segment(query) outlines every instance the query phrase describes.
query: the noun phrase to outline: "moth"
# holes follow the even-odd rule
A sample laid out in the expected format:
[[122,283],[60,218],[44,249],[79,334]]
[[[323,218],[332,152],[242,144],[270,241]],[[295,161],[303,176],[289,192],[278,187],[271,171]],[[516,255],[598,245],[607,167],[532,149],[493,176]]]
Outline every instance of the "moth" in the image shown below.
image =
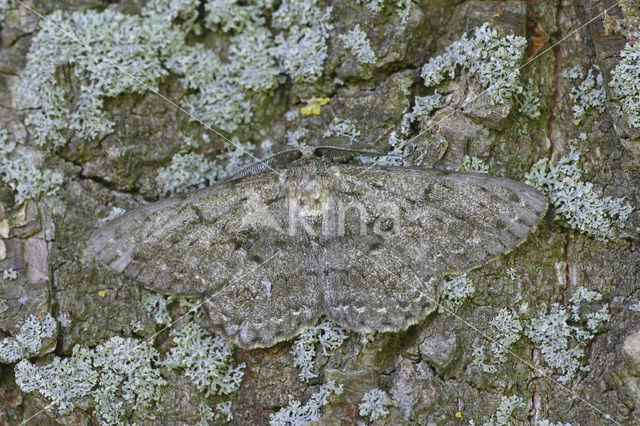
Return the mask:
[[202,296],[212,329],[244,348],[268,347],[290,338],[323,315],[347,329],[363,332],[399,331],[417,323],[437,306],[437,286],[444,275],[470,270],[512,249],[526,239],[547,211],[547,199],[536,189],[512,180],[484,175],[412,167],[372,166],[338,163],[331,158],[345,150],[333,147],[288,150],[240,171],[233,179],[208,188],[149,204],[120,216],[95,231],[87,243],[85,256],[159,293],[188,296]]

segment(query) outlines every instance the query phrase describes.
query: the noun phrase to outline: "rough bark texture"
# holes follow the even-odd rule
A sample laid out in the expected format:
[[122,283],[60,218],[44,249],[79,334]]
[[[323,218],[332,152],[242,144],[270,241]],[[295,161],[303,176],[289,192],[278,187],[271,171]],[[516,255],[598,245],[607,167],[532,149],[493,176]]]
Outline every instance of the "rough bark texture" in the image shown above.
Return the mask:
[[[334,424],[370,422],[357,409],[364,393],[373,388],[384,389],[397,404],[374,424],[480,424],[492,418],[504,396],[518,395],[524,405],[513,411],[509,423],[537,424],[543,420],[587,425],[640,423],[640,312],[629,307],[640,302],[639,210],[640,192],[640,131],[629,126],[612,101],[602,113],[592,111],[576,126],[568,94],[574,84],[561,74],[575,65],[599,67],[610,100],[609,80],[627,39],[624,34],[604,30],[602,18],[580,27],[614,2],[589,0],[465,1],[417,1],[403,33],[391,5],[377,15],[352,2],[333,2],[333,25],[323,77],[311,85],[286,82],[270,94],[252,97],[253,119],[234,133],[243,141],[284,140],[290,123],[283,119],[285,112],[302,107],[312,95],[332,98],[320,114],[302,118],[316,140],[336,116],[356,121],[361,140],[385,150],[385,132],[398,126],[414,97],[426,94],[419,68],[461,36],[488,21],[502,33],[528,37],[528,59],[545,52],[521,69],[521,81],[528,81],[540,95],[540,116],[532,120],[519,113],[516,100],[493,106],[486,96],[466,106],[465,102],[484,90],[461,75],[443,90],[454,94],[434,118],[420,123],[423,129],[438,123],[418,140],[425,149],[425,164],[458,169],[465,155],[483,159],[491,174],[520,181],[538,159],[556,160],[569,152],[570,141],[578,139],[585,179],[610,197],[625,197],[635,209],[613,241],[603,242],[572,229],[551,210],[534,235],[515,250],[468,274],[475,285],[474,295],[452,313],[435,312],[403,332],[377,334],[371,344],[363,344],[358,333],[348,331],[348,339],[334,353],[315,357],[316,379],[301,381],[291,355],[293,341],[281,342],[270,348],[234,352],[235,364],[246,363],[242,385],[232,396],[205,398],[211,407],[222,401],[233,400],[233,424],[267,424],[270,416],[294,399],[305,401],[330,379],[345,386],[341,396],[332,396],[318,423]],[[67,144],[43,155],[45,167],[64,173],[64,183],[57,195],[17,204],[10,186],[0,186],[0,221],[7,217],[11,233],[3,239],[7,255],[0,259],[0,270],[16,269],[16,280],[0,280],[0,336],[14,336],[26,314],[68,316],[68,326],[58,325],[57,342],[31,357],[31,362],[44,363],[54,355],[67,358],[75,345],[92,348],[114,336],[149,338],[157,328],[142,304],[143,290],[137,283],[80,259],[89,236],[114,206],[128,210],[162,197],[154,176],[184,147],[184,135],[209,134],[211,143],[198,149],[212,158],[223,141],[154,94],[149,92],[107,98],[104,109],[115,123],[114,131],[96,140],[79,139],[69,132]],[[493,333],[489,323],[501,308],[515,309],[524,328],[556,303],[570,307],[570,297],[581,285],[603,296],[589,305],[592,313],[608,303],[610,317],[591,340],[580,344],[586,353],[580,362],[591,369],[559,384],[557,371],[548,367],[537,344],[523,333],[494,372],[486,372],[473,359],[474,348],[482,346],[488,355],[491,342],[482,338]],[[0,124],[29,143],[32,137],[23,121],[30,111],[16,109],[11,89],[19,79],[40,17],[16,4],[0,24]],[[167,380],[156,423],[197,423],[201,395],[179,371],[163,372]],[[41,411],[49,402],[39,394],[22,392],[14,380],[14,364],[0,364],[0,423],[17,424]],[[55,10],[113,10],[135,14],[142,5],[135,1],[32,1],[26,3],[44,15]],[[378,61],[374,65],[360,64],[347,54],[336,36],[351,30],[356,23],[365,28]],[[87,424],[93,421],[91,410],[62,415],[51,406],[29,421],[36,424]],[[164,78],[158,90],[178,103],[188,93],[176,78]],[[171,342],[166,330],[153,338],[154,346],[162,353]],[[59,79],[72,89],[77,82],[62,68]],[[205,33],[197,40],[217,47],[221,41]],[[631,21],[618,6],[608,15]],[[128,421],[145,422],[134,413],[128,413]]]

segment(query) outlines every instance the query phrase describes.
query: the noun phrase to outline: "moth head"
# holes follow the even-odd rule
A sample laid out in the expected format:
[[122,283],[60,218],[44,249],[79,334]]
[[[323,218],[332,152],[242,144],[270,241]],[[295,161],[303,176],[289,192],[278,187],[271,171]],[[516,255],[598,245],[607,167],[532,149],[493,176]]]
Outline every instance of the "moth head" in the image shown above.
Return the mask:
[[304,158],[288,167],[285,181],[290,201],[294,203],[301,214],[307,216],[323,214],[327,209],[329,205],[332,193],[335,189],[335,179],[329,172],[330,163],[323,159],[314,157]]

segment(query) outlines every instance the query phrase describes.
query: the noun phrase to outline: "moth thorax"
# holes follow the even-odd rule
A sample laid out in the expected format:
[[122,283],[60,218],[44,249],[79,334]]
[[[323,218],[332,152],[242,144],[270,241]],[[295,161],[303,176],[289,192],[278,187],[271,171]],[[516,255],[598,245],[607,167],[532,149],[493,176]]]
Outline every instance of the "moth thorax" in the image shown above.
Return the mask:
[[332,179],[327,172],[326,166],[320,161],[309,161],[301,164],[289,171],[288,181],[289,201],[296,209],[301,216],[317,216],[322,215],[329,209],[331,202],[331,196],[333,187],[332,183]]

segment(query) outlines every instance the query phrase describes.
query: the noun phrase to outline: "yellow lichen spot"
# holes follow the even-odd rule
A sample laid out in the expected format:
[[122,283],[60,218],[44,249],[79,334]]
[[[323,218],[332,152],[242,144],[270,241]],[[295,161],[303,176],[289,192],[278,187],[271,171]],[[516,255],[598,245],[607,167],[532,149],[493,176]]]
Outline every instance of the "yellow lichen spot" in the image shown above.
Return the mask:
[[300,111],[302,115],[312,115],[310,114],[319,115],[321,112],[321,107],[330,102],[330,98],[319,98],[313,97],[307,102],[307,106],[301,108]]
[[462,413],[459,411],[455,413],[455,417],[461,419],[462,417]]
[[104,297],[105,297],[107,291],[105,290],[100,290],[102,291],[98,291],[98,295],[103,298]]

